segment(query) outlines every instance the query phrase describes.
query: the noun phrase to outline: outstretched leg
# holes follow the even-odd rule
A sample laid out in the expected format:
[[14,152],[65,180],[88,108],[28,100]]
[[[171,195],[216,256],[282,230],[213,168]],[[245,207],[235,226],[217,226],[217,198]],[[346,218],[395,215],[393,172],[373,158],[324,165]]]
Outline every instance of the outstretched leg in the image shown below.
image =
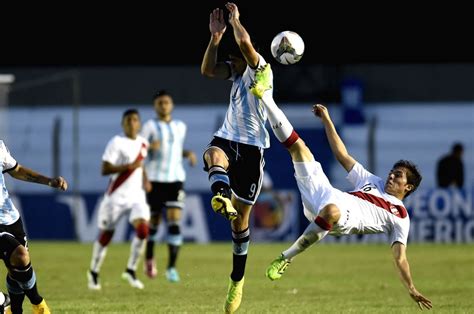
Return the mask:
[[339,220],[340,216],[340,212],[337,206],[333,204],[327,204],[320,212],[314,221],[310,223],[301,236],[286,250],[282,252],[280,256],[273,261],[266,270],[266,275],[269,279],[274,280],[280,279],[294,257],[304,251],[315,243],[318,242],[324,238],[332,228],[333,224]]
[[273,98],[271,91],[271,68],[268,63],[256,70],[255,80],[250,89],[252,93],[260,99],[264,105],[274,134],[277,138],[288,150],[292,158],[293,162],[305,162],[314,161],[314,158],[311,152],[304,142],[298,135],[282,110],[278,107]]
[[[300,176],[308,176],[304,168],[300,163],[315,162],[314,157],[310,150],[294,130],[293,127],[283,112],[276,104],[271,93],[271,69],[269,63],[256,70],[255,80],[251,87],[251,92],[261,100],[265,107],[274,133],[278,140],[288,149],[295,167],[296,174]],[[279,279],[289,265],[293,257],[299,254],[318,241],[324,238],[332,227],[340,218],[340,212],[337,206],[333,204],[329,204],[322,209],[314,221],[310,223],[303,233],[294,243],[291,247],[286,250],[270,264],[266,271],[266,275],[269,279],[274,280]]]

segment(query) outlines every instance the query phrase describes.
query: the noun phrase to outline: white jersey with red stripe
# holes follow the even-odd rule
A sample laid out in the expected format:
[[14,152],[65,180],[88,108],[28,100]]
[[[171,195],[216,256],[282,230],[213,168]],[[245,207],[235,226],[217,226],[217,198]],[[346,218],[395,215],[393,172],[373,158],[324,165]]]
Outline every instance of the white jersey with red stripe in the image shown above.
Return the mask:
[[406,245],[410,226],[409,216],[402,201],[384,192],[384,181],[366,170],[360,164],[356,163],[347,176],[348,180],[354,185],[355,190],[351,192],[343,192],[333,187],[324,173],[319,162],[314,161],[301,163],[294,162],[295,170],[295,177],[301,194],[305,215],[311,222],[327,204],[334,204],[339,208],[341,216],[338,222],[334,224],[330,234],[334,235],[355,234],[388,233],[391,243],[400,242]]
[[357,210],[363,215],[358,215],[359,222],[358,231],[363,234],[374,233],[389,233],[391,243],[396,242],[400,242],[406,245],[409,232],[410,222],[408,213],[402,201],[394,196],[385,192],[385,183],[383,179],[374,175],[368,171],[360,164],[356,163],[348,174],[347,179],[354,185],[355,189],[348,193],[358,205]]
[[[147,155],[148,141],[139,135],[134,140],[122,134],[113,137],[109,142],[101,159],[115,166],[118,166],[132,163],[138,159],[143,160]],[[133,170],[120,173],[116,173],[111,176],[108,188],[106,194],[111,201],[119,203],[129,203],[139,199],[141,200],[145,198],[145,192],[143,186],[143,168],[140,167]]]

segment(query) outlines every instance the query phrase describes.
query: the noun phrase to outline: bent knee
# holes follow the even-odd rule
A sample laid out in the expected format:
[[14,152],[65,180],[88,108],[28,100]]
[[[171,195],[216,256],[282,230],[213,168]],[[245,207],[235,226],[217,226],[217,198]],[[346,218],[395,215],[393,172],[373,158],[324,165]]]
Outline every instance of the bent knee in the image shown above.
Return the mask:
[[319,216],[320,216],[324,219],[331,224],[337,223],[337,221],[339,221],[341,214],[339,208],[334,204],[328,204],[320,211]]
[[19,245],[12,253],[10,257],[10,264],[14,267],[22,267],[26,266],[30,263],[30,259],[28,250],[23,245]]
[[224,166],[225,170],[227,168],[228,164],[227,158],[225,152],[220,149],[216,147],[209,147],[204,153],[204,159],[208,165],[208,167],[215,165],[219,165]]
[[298,162],[309,162],[314,160],[314,157],[310,150],[303,140],[300,137],[293,145],[288,148],[288,149],[293,161]]

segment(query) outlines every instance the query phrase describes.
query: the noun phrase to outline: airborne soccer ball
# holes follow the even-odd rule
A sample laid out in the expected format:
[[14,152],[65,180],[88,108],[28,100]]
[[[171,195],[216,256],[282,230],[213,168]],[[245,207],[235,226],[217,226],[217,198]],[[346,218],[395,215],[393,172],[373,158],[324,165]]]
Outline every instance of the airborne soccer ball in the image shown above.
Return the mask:
[[304,43],[302,39],[297,33],[290,31],[283,31],[276,35],[272,41],[271,46],[271,52],[274,58],[280,63],[286,65],[293,64],[297,62],[302,58],[304,51],[305,47]]

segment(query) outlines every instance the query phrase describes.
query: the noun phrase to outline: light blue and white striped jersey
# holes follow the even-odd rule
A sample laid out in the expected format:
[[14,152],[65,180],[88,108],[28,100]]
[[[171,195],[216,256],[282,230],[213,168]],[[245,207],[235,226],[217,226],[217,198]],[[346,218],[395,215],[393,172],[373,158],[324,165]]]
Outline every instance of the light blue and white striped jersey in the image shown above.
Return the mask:
[[[260,103],[259,99],[250,92],[249,86],[254,79],[255,70],[248,66],[242,76],[234,72],[229,79],[233,81],[230,97],[230,102],[223,125],[220,128],[214,135],[218,137],[241,143],[255,146],[267,149],[270,145],[268,132],[265,127],[267,117],[267,113],[262,103]],[[258,67],[267,63],[260,54]]]
[[19,219],[20,215],[18,211],[12,202],[6,187],[5,182],[4,173],[15,168],[17,166],[17,162],[10,154],[7,148],[2,140],[0,140],[0,169],[1,173],[0,178],[0,185],[2,189],[0,199],[0,225],[11,225]]
[[147,176],[150,181],[167,183],[174,182],[184,182],[186,177],[183,165],[183,147],[187,128],[185,123],[179,120],[172,120],[168,122],[161,121],[155,118],[147,121],[144,125],[142,129],[141,135],[150,142],[150,146],[153,141],[160,141],[160,147],[156,152],[150,148],[146,161],[145,166],[147,172]]

